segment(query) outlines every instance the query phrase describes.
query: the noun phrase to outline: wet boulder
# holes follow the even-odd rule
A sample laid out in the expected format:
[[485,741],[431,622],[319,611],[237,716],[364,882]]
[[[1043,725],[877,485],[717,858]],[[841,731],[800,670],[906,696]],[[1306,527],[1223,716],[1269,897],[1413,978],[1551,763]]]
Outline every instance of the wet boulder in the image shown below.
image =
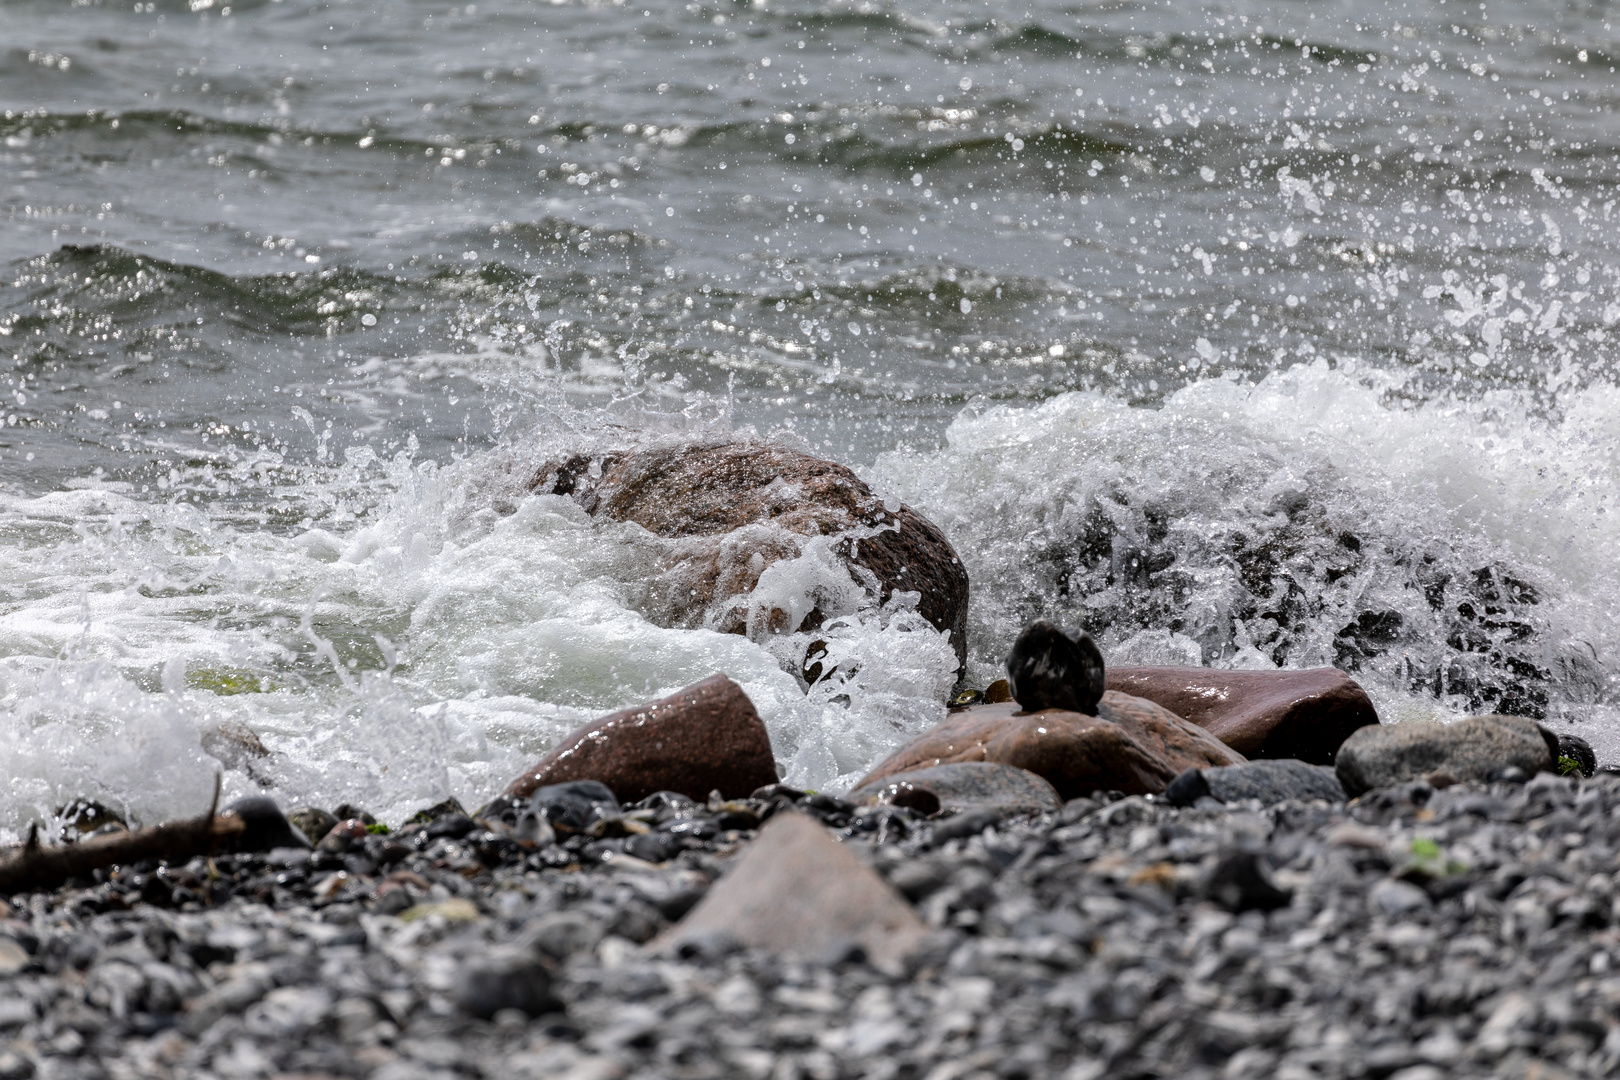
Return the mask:
[[612,713],[575,730],[505,790],[505,796],[527,798],[542,787],[589,780],[601,781],[621,802],[634,802],[660,791],[673,791],[701,802],[717,789],[724,797],[741,797],[778,779],[768,734],[750,699],[737,683],[717,674],[658,701]]
[[1516,769],[1528,776],[1553,769],[1558,749],[1557,737],[1529,718],[1489,714],[1448,723],[1412,722],[1362,728],[1350,736],[1340,748],[1334,770],[1346,793],[1353,797],[1372,789],[1389,787],[1442,773],[1458,781],[1486,781],[1508,769]]
[[1266,806],[1289,800],[1324,800],[1330,802],[1344,802],[1345,793],[1333,769],[1292,759],[1279,760],[1257,760],[1216,768],[1190,769],[1175,778],[1163,794],[1174,805],[1189,806],[1206,797],[1224,803],[1231,803],[1257,800]]
[[903,773],[963,762],[995,762],[1026,770],[1046,780],[1064,800],[1103,790],[1115,790],[1130,794],[1159,793],[1185,769],[1229,765],[1244,761],[1242,756],[1199,727],[1149,701],[1110,691],[1102,695],[1095,716],[1056,708],[1024,713],[1016,703],[976,706],[952,711],[944,722],[907,743],[879,765],[855,787],[860,791],[880,781],[892,782]]
[[[897,593],[917,593],[917,611],[938,630],[948,631],[960,668],[966,657],[967,573],[942,531],[899,501],[880,499],[854,472],[842,465],[765,440],[649,445],[593,457],[580,455],[542,464],[530,487],[537,493],[570,496],[593,516],[635,523],[670,542],[665,550],[666,568],[646,604],[668,625],[700,626],[753,636],[812,631],[831,618],[852,613],[864,604],[885,604]],[[775,564],[805,556],[816,544],[847,580],[755,592]]]
[[1333,765],[1338,747],[1356,730],[1379,723],[1375,709],[1363,689],[1343,672],[1333,668],[1287,671],[1221,670],[1191,667],[1142,667],[1118,666],[1107,669],[1107,688],[1149,700],[1193,722],[1248,758],[1297,759],[1314,765]]
[[849,793],[847,800],[858,805],[879,803],[906,807],[926,816],[941,812],[959,813],[990,808],[1005,816],[1055,811],[1061,807],[1062,800],[1050,783],[1025,769],[990,761],[954,763],[910,771],[861,786]]

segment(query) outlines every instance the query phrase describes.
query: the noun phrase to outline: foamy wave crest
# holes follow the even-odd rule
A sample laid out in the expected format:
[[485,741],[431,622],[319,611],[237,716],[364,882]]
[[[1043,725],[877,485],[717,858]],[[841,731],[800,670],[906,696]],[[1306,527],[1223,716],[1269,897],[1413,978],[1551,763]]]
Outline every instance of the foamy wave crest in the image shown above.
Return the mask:
[[997,407],[967,411],[951,425],[943,451],[888,453],[871,470],[873,483],[925,509],[946,530],[968,565],[974,589],[970,636],[976,673],[989,678],[1019,627],[1037,615],[1085,625],[1122,658],[1237,666],[1334,664],[1357,672],[1396,714],[1428,702],[1443,710],[1500,710],[1568,720],[1612,716],[1619,670],[1612,613],[1620,600],[1620,461],[1620,391],[1604,384],[1568,393],[1553,418],[1515,396],[1413,406],[1388,378],[1317,363],[1276,373],[1256,384],[1220,379],[1196,382],[1149,410],[1093,393],[1069,393],[1030,408]]

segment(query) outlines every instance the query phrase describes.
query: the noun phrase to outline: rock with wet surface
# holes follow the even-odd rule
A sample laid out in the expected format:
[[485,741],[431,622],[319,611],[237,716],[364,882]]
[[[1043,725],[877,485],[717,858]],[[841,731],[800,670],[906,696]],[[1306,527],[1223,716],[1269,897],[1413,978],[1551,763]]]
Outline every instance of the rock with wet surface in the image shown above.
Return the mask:
[[802,611],[749,603],[748,595],[774,563],[799,556],[814,538],[833,537],[834,556],[851,570],[851,588],[875,604],[886,603],[897,591],[918,593],[918,612],[937,629],[948,631],[960,666],[965,663],[968,574],[941,530],[906,505],[880,499],[854,472],[842,465],[773,442],[738,440],[651,446],[548,462],[540,467],[531,486],[534,492],[570,496],[593,516],[635,522],[657,536],[678,542],[667,551],[668,572],[659,578],[649,604],[661,622],[758,635],[817,629],[826,620],[849,611],[824,609],[826,597]]
[[1111,666],[1107,672],[1107,688],[1150,700],[1206,729],[1248,758],[1298,759],[1311,764],[1332,765],[1338,748],[1355,730],[1380,723],[1375,710],[1363,689],[1343,672],[1333,668],[1287,671],[1218,670],[1205,668]]
[[1218,802],[1229,803],[1257,800],[1263,805],[1271,805],[1288,800],[1322,799],[1331,802],[1344,802],[1346,795],[1333,769],[1291,759],[1251,761],[1228,766],[1188,770],[1177,776],[1165,790],[1164,797],[1175,805],[1192,806],[1201,798],[1212,798]]
[[611,714],[575,730],[504,791],[506,796],[523,798],[543,786],[583,780],[600,780],[621,800],[631,803],[659,791],[671,791],[701,800],[717,789],[726,797],[743,796],[778,779],[771,743],[762,721],[743,689],[723,675],[715,675],[664,699]]
[[1024,628],[1016,640],[1006,660],[1008,692],[1026,713],[1056,708],[1093,716],[1106,688],[1103,659],[1094,641],[1084,631],[1062,628],[1047,620],[1037,620]]
[[1148,701],[1109,691],[1101,697],[1095,716],[1057,709],[1022,713],[1016,703],[978,706],[952,711],[941,724],[919,735],[887,758],[856,786],[858,790],[915,770],[962,762],[990,761],[1022,768],[1044,779],[1066,800],[1100,790],[1114,790],[1132,794],[1158,793],[1187,768],[1236,764],[1244,758],[1202,729]]
[[994,810],[1005,816],[1057,811],[1062,805],[1062,800],[1049,782],[1024,769],[995,762],[981,761],[948,764],[906,772],[856,788],[845,798],[858,805],[881,804],[904,806],[926,816],[943,811],[953,813],[984,809]]
[[1557,738],[1530,718],[1490,715],[1468,718],[1450,723],[1412,722],[1359,729],[1340,747],[1335,772],[1346,793],[1353,797],[1372,789],[1388,787],[1442,773],[1457,781],[1483,781],[1508,768],[1520,769],[1528,776],[1554,768]]

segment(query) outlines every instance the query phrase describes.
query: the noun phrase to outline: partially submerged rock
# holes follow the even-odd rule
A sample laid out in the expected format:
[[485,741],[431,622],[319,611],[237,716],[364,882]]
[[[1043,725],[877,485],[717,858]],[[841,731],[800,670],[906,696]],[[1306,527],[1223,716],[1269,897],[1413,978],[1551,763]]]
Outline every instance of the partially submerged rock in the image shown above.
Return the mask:
[[723,675],[714,675],[665,699],[607,715],[568,734],[530,770],[507,786],[504,795],[525,798],[543,786],[583,780],[601,780],[622,802],[634,802],[659,791],[673,791],[701,801],[716,789],[725,797],[741,797],[778,779],[768,734],[751,701],[739,686]]
[[1242,802],[1253,799],[1269,805],[1288,800],[1320,800],[1344,802],[1346,795],[1332,768],[1308,764],[1297,759],[1250,761],[1228,766],[1188,770],[1176,777],[1163,793],[1173,805],[1189,806],[1206,797],[1224,803]]
[[919,613],[935,627],[948,632],[960,666],[966,660],[967,573],[940,529],[907,506],[879,499],[857,475],[842,465],[766,441],[651,446],[592,457],[580,455],[542,465],[530,487],[538,493],[572,496],[591,515],[636,523],[660,537],[693,540],[671,555],[677,565],[660,602],[669,621],[752,635],[817,629],[826,619],[850,612],[826,609],[841,603],[836,597],[818,596],[801,611],[746,600],[770,565],[799,555],[811,537],[835,537],[834,554],[852,570],[852,586],[880,605],[899,592],[917,592]]
[[1061,808],[1062,800],[1050,783],[1028,770],[995,762],[981,761],[949,764],[910,771],[862,786],[850,792],[846,799],[856,805],[879,803],[906,807],[926,816],[944,811],[958,813],[983,809],[996,810],[1000,816],[1049,812]]
[[857,785],[857,790],[904,773],[959,762],[990,761],[1022,768],[1045,779],[1066,800],[1100,790],[1115,790],[1131,794],[1159,793],[1177,775],[1189,768],[1235,764],[1245,759],[1200,728],[1148,701],[1109,691],[1101,697],[1096,716],[1056,709],[1022,713],[1016,703],[977,706],[953,711],[943,723],[918,736],[887,758]]
[[1554,768],[1557,738],[1530,718],[1491,715],[1469,718],[1451,723],[1413,722],[1362,728],[1351,735],[1339,749],[1335,773],[1349,796],[1357,796],[1368,790],[1409,782],[1441,771],[1457,781],[1486,781],[1504,769],[1515,768],[1528,775]]
[[874,966],[894,972],[923,941],[928,928],[896,890],[816,822],[794,810],[775,813],[727,872],[681,922],[654,942],[654,948],[675,952],[685,947],[704,948],[720,940],[784,957],[823,962],[846,956],[857,946]]
[[1107,669],[1107,688],[1153,701],[1203,728],[1248,758],[1298,759],[1316,765],[1333,765],[1337,749],[1354,731],[1379,723],[1376,711],[1362,688],[1339,669],[1325,668],[1296,671],[1253,671],[1179,667],[1140,667],[1118,666]]

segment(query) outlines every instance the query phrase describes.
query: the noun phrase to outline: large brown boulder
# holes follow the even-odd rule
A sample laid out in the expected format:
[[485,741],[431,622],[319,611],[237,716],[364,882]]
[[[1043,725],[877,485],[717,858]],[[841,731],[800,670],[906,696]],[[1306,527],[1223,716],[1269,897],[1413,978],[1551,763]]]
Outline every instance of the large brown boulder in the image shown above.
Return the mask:
[[607,785],[622,803],[634,802],[660,790],[674,791],[700,801],[717,789],[726,798],[742,797],[779,779],[767,731],[744,690],[724,675],[715,675],[664,699],[604,716],[570,733],[538,763],[506,788],[504,795],[526,798],[541,786],[591,779]]
[[960,664],[966,661],[967,572],[941,530],[903,503],[881,501],[859,477],[843,465],[769,442],[737,441],[648,447],[548,462],[540,468],[530,488],[537,493],[569,495],[594,516],[634,522],[660,537],[689,542],[671,547],[668,586],[658,600],[669,620],[682,625],[706,625],[731,633],[787,633],[818,628],[825,619],[848,612],[823,610],[827,597],[796,613],[776,607],[750,614],[747,604],[726,602],[751,592],[768,566],[799,554],[809,537],[836,536],[835,550],[871,599],[884,604],[897,591],[919,592],[918,612],[939,630],[948,631]]
[[1218,670],[1188,667],[1124,667],[1108,667],[1105,682],[1109,689],[1152,701],[1203,728],[1227,745],[1250,758],[1295,758],[1312,764],[1333,765],[1338,747],[1357,729],[1380,723],[1375,710],[1363,689],[1339,669],[1327,668],[1293,671]]
[[992,761],[1025,769],[1045,779],[1066,800],[1100,790],[1116,790],[1131,794],[1159,793],[1185,769],[1234,764],[1245,759],[1204,730],[1149,701],[1110,691],[1102,696],[1095,716],[1058,709],[1022,712],[1016,703],[977,706],[953,711],[944,722],[914,739],[882,762],[856,786],[857,790],[898,774],[955,762]]

